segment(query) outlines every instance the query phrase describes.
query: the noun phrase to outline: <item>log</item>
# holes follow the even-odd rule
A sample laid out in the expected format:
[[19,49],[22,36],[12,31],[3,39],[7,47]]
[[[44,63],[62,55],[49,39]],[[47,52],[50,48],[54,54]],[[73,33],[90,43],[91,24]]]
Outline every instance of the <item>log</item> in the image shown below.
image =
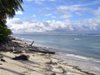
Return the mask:
[[43,51],[30,49],[30,51],[38,52],[42,53],[51,54],[55,54],[55,52],[49,51]]

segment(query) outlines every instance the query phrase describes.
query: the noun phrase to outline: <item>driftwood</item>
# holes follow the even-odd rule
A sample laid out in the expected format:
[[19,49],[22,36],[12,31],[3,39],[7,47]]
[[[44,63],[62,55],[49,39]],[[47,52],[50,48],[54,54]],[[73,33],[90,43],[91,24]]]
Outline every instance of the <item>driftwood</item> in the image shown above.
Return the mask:
[[32,46],[34,42],[34,40],[29,47],[26,48],[30,51],[31,51],[43,53],[48,54],[55,54],[55,52],[46,50],[44,49],[39,49],[38,47]]
[[55,54],[55,52],[47,51],[40,51],[36,50],[38,51],[34,50],[34,52],[38,52],[50,54]]
[[43,53],[51,54],[55,54],[55,52],[49,51],[43,51],[39,50],[29,49],[31,51]]
[[35,41],[31,41],[33,42],[29,45],[32,46],[34,42]]

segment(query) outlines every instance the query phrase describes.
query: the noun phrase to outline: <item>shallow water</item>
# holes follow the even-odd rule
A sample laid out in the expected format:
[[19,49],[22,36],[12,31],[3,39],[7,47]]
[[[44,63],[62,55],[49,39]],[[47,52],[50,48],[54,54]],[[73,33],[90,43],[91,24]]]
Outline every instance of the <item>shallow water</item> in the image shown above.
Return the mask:
[[35,41],[35,44],[39,44],[46,45],[56,48],[55,51],[57,52],[61,52],[75,54],[89,57],[94,58],[100,59],[100,36],[98,35],[14,35],[14,36],[26,39],[33,40]]

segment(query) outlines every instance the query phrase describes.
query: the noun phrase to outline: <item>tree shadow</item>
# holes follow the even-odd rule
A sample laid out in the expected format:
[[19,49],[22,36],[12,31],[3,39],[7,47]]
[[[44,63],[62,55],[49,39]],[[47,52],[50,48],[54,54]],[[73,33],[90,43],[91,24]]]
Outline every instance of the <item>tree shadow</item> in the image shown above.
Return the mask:
[[40,65],[39,63],[34,62],[30,60],[16,60],[12,59],[12,57],[5,55],[3,55],[3,56],[13,60],[16,61],[23,63],[31,64],[35,64]]
[[21,73],[11,70],[6,68],[0,67],[0,69],[11,72],[16,74],[21,75]]
[[[30,66],[31,68],[23,66],[24,65],[20,65],[15,63],[17,66],[27,69],[31,71],[39,72],[40,73],[44,73],[33,69],[32,68],[32,67],[39,68],[37,69],[43,70],[45,68],[41,68],[39,63],[31,61],[32,60],[24,60],[26,61],[20,60],[14,60],[15,61],[19,62],[26,65],[26,66]],[[22,74],[20,73],[18,73],[18,72],[7,69],[3,68],[0,68],[1,69],[6,70],[11,72],[16,73],[20,75]],[[13,60],[11,56],[4,55],[3,56]],[[34,64],[35,64],[35,65],[34,66]]]
[[[14,60],[15,61],[22,63],[31,67],[35,67],[40,69],[44,69],[42,68],[39,67],[40,64],[36,62],[34,62],[30,60],[24,60],[26,61],[20,60]],[[11,56],[3,55],[4,56],[8,58],[13,60]],[[32,64],[36,64],[38,66],[33,66]],[[20,66],[21,66],[21,65],[20,64]]]
[[12,57],[2,54],[3,56],[8,58],[12,59]]
[[[34,71],[39,73],[44,74],[43,72],[35,70],[31,68],[27,67],[17,64],[16,65],[22,68],[24,68],[30,71]],[[34,66],[35,67],[40,69],[42,70],[44,69]]]
[[[30,64],[30,62],[29,64],[27,60],[27,62],[21,61],[19,61],[28,66],[37,68],[42,70],[45,69],[38,66],[41,66],[36,63],[38,65],[31,65],[35,63],[34,62]],[[26,68],[26,67],[16,64],[17,65],[23,68]],[[27,68],[27,69],[28,69],[29,68]]]

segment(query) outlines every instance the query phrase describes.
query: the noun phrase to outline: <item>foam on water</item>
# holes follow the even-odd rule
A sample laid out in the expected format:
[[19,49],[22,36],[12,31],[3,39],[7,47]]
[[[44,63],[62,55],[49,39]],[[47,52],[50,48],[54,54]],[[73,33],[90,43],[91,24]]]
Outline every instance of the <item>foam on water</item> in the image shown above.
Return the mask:
[[62,62],[65,63],[66,63],[73,66],[77,66],[81,69],[88,72],[93,73],[97,75],[100,75],[100,60],[92,58],[90,58],[86,57],[73,54],[65,54],[60,52],[60,54],[59,52],[56,56],[55,54],[54,57],[58,58],[64,61]]

